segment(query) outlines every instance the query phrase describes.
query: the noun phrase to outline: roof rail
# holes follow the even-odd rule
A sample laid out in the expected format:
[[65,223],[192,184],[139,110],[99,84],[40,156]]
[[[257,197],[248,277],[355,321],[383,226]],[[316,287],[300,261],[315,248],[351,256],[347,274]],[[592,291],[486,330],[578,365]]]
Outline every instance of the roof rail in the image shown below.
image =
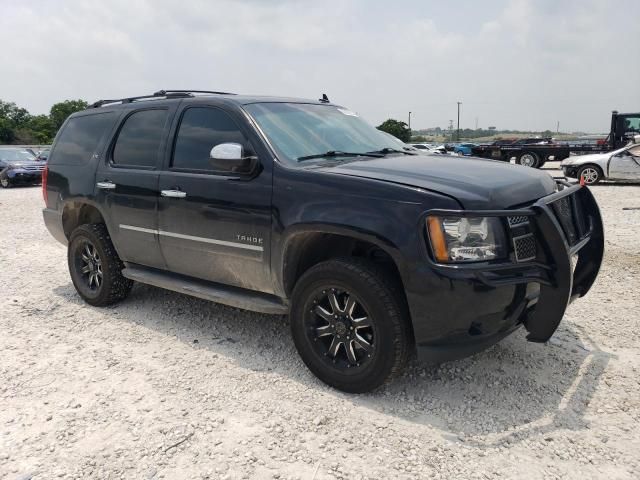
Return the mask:
[[130,103],[141,100],[164,97],[165,98],[178,98],[193,97],[195,93],[201,93],[225,95],[234,95],[233,93],[201,90],[160,90],[150,95],[138,96],[119,99],[101,99],[91,104],[86,108],[98,108],[110,104],[118,103],[123,104]]
[[217,91],[199,90],[173,90],[175,89],[167,90],[164,89],[154,93],[154,95],[164,96],[170,93],[202,93],[207,94],[228,95],[235,95],[235,93]]

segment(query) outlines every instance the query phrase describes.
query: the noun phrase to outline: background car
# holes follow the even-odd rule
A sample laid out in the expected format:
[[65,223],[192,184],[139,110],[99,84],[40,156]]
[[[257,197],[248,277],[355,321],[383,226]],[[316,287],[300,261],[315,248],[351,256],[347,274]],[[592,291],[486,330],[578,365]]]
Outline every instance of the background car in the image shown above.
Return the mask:
[[631,181],[640,182],[640,144],[631,144],[623,148],[612,152],[586,155],[572,156],[566,159],[561,162],[561,167],[566,177],[579,179],[583,178],[585,184],[590,185],[596,184],[603,179],[607,179],[619,181]]
[[464,143],[460,144],[457,144],[453,146],[453,152],[459,155],[472,155],[472,149],[475,145],[476,144],[468,143]]
[[430,149],[431,147],[431,145],[424,143],[412,143],[408,145],[417,150],[425,151]]
[[40,150],[37,154],[35,160],[38,161],[45,161],[45,163],[48,159],[49,154],[50,150],[49,148],[45,148],[47,149]]
[[41,182],[42,176],[42,172],[45,166],[42,162],[35,161],[35,156],[29,149],[10,147],[0,147],[0,186],[7,188],[15,184],[37,184]]
[[398,145],[398,148],[400,148],[406,151],[417,151],[417,149],[412,145],[406,143],[401,140],[393,135],[392,135],[387,132],[381,131],[381,132]]

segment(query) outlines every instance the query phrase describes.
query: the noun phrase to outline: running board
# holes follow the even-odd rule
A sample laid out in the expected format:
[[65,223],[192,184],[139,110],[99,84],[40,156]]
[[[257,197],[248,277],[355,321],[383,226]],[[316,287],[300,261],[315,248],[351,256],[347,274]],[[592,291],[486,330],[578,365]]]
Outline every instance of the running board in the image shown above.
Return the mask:
[[288,304],[280,298],[275,296],[192,278],[177,274],[139,266],[133,266],[129,264],[122,271],[123,277],[142,283],[170,290],[203,299],[230,306],[261,313],[283,315],[289,312]]

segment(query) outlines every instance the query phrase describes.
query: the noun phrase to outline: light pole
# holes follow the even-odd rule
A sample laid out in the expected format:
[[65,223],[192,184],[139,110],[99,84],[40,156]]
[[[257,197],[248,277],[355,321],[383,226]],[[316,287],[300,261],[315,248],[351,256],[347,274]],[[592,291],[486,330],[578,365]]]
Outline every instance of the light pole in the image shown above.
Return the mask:
[[463,103],[461,102],[457,102],[457,133],[456,135],[458,143],[460,140],[460,105]]
[[413,112],[409,111],[408,120],[408,127],[410,131],[411,128],[411,113]]

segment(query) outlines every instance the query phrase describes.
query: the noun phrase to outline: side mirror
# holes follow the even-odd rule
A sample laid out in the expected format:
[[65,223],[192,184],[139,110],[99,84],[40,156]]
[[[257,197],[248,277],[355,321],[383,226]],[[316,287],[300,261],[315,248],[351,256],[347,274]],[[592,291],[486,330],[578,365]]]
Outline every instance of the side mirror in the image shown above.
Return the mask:
[[213,147],[210,152],[210,163],[213,167],[217,171],[241,174],[248,174],[252,173],[257,165],[258,161],[257,156],[246,156],[242,145],[235,143],[222,143]]

